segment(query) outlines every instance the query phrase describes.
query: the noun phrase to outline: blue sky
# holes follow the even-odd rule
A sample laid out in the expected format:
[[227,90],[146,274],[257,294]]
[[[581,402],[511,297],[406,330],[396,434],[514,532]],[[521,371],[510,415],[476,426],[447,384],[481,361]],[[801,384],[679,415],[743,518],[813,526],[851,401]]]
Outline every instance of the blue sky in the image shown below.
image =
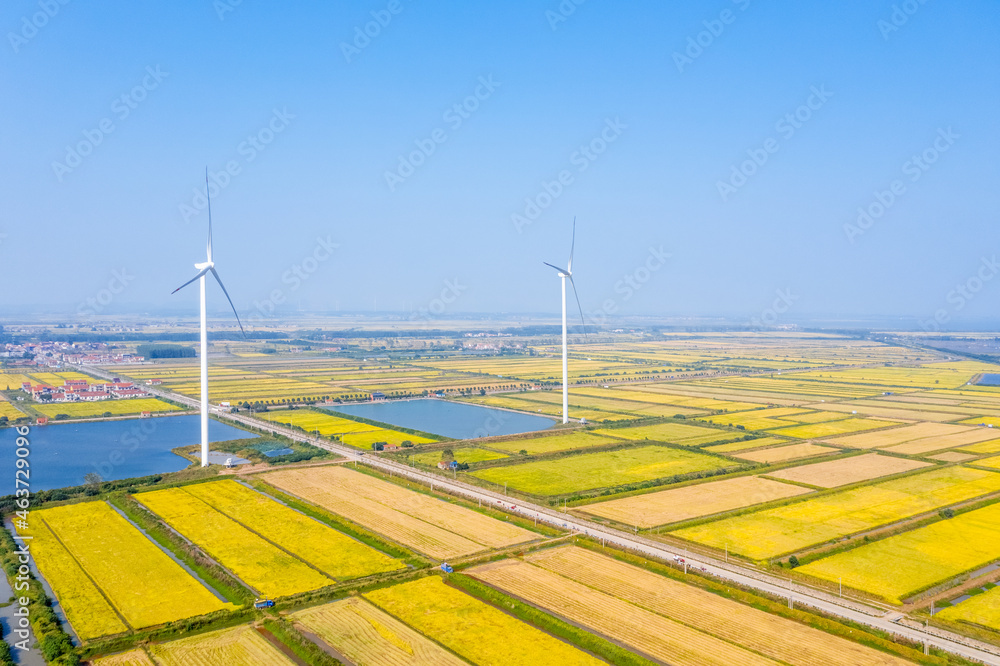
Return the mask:
[[[220,185],[213,201],[217,265],[241,314],[307,309],[378,310],[461,312],[557,312],[559,279],[540,262],[565,262],[573,216],[578,218],[576,278],[585,310],[592,315],[718,315],[780,323],[813,316],[896,315],[953,325],[991,315],[1000,305],[1000,279],[993,281],[998,202],[1000,11],[993,2],[770,3],[722,0],[684,3],[510,2],[489,5],[449,2],[260,3],[228,0],[170,3],[16,1],[0,12],[3,122],[0,126],[2,308],[42,310],[87,316],[135,310],[196,307],[197,291],[170,296],[203,259],[207,218],[196,206],[206,164]],[[213,311],[224,304],[216,288],[210,294]]]

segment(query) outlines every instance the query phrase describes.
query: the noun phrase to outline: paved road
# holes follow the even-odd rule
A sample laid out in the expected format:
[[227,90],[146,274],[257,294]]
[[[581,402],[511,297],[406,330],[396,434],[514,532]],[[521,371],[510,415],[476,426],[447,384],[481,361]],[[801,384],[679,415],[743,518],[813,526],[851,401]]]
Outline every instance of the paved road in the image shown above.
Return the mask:
[[[364,454],[350,447],[334,444],[283,426],[241,414],[219,411],[216,416],[314,445],[343,456],[349,460],[376,468],[515,513],[553,526],[575,531],[614,546],[663,561],[677,563],[677,558],[683,558],[688,568],[781,598],[789,599],[794,605],[810,607],[832,616],[865,625],[982,663],[1000,666],[1000,648],[956,634],[934,628],[925,629],[899,612],[876,607],[841,598],[821,590],[790,582],[769,574],[700,555],[692,556],[655,541],[593,523],[546,507],[514,500],[497,493],[410,467],[397,462],[369,454]],[[145,387],[153,394],[199,408],[199,400],[151,387]],[[111,374],[87,366],[79,369],[109,379]]]

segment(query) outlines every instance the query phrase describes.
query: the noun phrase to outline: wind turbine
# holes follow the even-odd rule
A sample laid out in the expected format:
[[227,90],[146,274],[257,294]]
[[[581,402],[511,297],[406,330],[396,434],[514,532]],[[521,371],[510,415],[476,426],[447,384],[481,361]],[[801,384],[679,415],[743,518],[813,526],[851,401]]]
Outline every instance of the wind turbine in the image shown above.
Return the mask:
[[563,424],[568,423],[568,358],[567,323],[566,284],[568,280],[572,286],[581,316],[581,322],[585,325],[585,321],[572,274],[572,267],[575,242],[575,231],[576,219],[574,216],[570,256],[566,269],[564,269],[547,262],[542,263],[556,270],[561,280],[562,302],[562,360],[563,382]]
[[213,259],[212,228],[208,172],[206,166],[206,194],[208,202],[208,212],[209,228],[207,248],[207,260],[203,263],[196,263],[194,267],[200,271],[196,276],[176,289],[172,293],[179,291],[197,280],[200,280],[200,325],[201,387],[201,467],[209,466],[208,458],[209,448],[208,430],[209,402],[207,348],[207,327],[206,282],[207,274],[211,273],[218,282],[231,306],[244,337],[246,335],[231,299],[216,270]]

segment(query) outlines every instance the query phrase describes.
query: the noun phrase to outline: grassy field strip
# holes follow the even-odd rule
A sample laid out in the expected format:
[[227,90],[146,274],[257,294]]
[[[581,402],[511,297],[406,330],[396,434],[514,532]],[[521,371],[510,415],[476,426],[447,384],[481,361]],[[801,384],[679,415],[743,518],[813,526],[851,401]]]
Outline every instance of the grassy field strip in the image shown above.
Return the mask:
[[37,526],[30,530],[18,530],[19,533],[33,537],[31,544],[32,553],[39,571],[52,588],[68,621],[79,638],[85,641],[103,636],[125,632],[130,629],[79,563],[51,532],[44,519],[44,512],[38,511],[31,518]]
[[[131,627],[140,628],[171,622],[224,609],[234,609],[233,605],[220,600],[124,518],[104,502],[85,502],[36,512],[35,517],[43,517],[53,534],[72,555]],[[49,583],[58,591],[55,580]]]
[[636,448],[578,454],[570,457],[494,467],[472,472],[472,476],[497,484],[507,484],[510,488],[537,495],[556,495],[619,485],[685,474],[692,472],[718,469],[736,466],[732,461],[686,450],[657,446],[645,446]]
[[613,520],[626,525],[650,528],[732,510],[812,492],[807,488],[753,476],[743,476],[734,478],[703,483],[592,504],[576,508],[577,511]]
[[880,455],[874,453],[789,468],[766,474],[772,478],[802,483],[823,488],[831,488],[909,471],[933,465],[931,463]]
[[809,443],[801,443],[743,452],[737,452],[731,455],[738,458],[761,463],[769,463],[782,462],[823,455],[837,454],[841,453],[840,449]]
[[321,606],[317,606],[293,613],[288,618],[300,624],[354,663],[375,666],[466,666],[467,662],[449,652],[429,639],[363,599],[352,597]]
[[845,585],[898,603],[915,593],[979,568],[1000,558],[1000,503],[969,512],[812,562],[799,568],[798,572],[833,582],[842,579]]
[[372,591],[362,595],[369,601],[423,634],[434,637],[443,646],[473,663],[481,665],[500,664],[507,666],[537,666],[541,664],[556,666],[596,666],[603,662],[544,632],[458,590],[446,586],[439,577],[431,576],[414,581]]
[[134,497],[184,537],[191,541],[256,591],[264,595],[285,596],[320,588],[335,583],[332,579],[215,509],[209,504],[180,487],[140,493]]
[[242,626],[197,635],[161,644],[152,644],[148,648],[158,666],[255,666],[265,664],[269,666],[295,666],[293,662],[251,626]]
[[772,659],[797,666],[859,666],[899,664],[910,663],[903,660],[807,626],[742,604],[582,548],[564,547],[541,551],[526,558],[530,565],[543,569],[692,628]]
[[549,435],[537,437],[488,443],[490,448],[516,453],[524,450],[533,455],[563,451],[613,445],[621,443],[621,440],[582,431],[565,434]]
[[888,447],[912,441],[928,438],[943,438],[973,431],[972,427],[949,424],[926,422],[873,432],[838,437],[824,440],[828,443],[849,448],[863,448],[867,449]]
[[406,568],[401,562],[251,489],[231,479],[185,486],[184,490],[256,533],[260,534],[332,578],[343,580]]
[[537,534],[458,505],[453,504],[338,466],[330,466],[305,470],[287,470],[263,475],[263,480],[283,490],[364,526],[399,543],[438,559],[446,559],[477,552],[486,548],[504,547],[537,539]]
[[934,617],[955,622],[962,622],[987,628],[1000,632],[1000,587],[996,587],[982,594],[976,595],[953,606],[940,610]]
[[728,545],[729,551],[741,554],[755,560],[771,558],[829,541],[890,524],[920,514],[1000,491],[1000,473],[954,466],[933,469],[904,477],[809,498],[783,506],[728,518],[671,532],[674,536],[720,549]]
[[854,432],[877,429],[900,425],[898,422],[877,419],[855,418],[812,424],[807,424],[777,429],[769,432],[771,434],[806,439],[822,438]]
[[516,560],[507,560],[471,569],[469,574],[492,586],[627,646],[664,663],[679,666],[730,666],[734,664],[754,666],[775,666],[778,662],[714,637],[542,568]]

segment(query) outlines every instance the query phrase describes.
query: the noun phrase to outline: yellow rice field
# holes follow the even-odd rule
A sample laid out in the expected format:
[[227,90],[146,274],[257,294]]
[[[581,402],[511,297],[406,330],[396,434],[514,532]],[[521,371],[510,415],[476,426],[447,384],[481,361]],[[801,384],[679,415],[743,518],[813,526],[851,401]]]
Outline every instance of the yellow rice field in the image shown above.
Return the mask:
[[418,632],[361,598],[353,597],[292,613],[289,617],[294,622],[303,626],[354,663],[376,666],[463,666],[467,663],[444,649]]
[[933,463],[881,455],[873,453],[789,468],[769,473],[768,477],[802,483],[823,488],[831,488],[909,471],[929,466]]
[[[34,542],[51,541],[36,554],[40,569],[60,599],[75,600],[74,590],[85,590],[93,605],[64,604],[71,623],[81,635],[98,636],[88,629],[92,623],[114,623],[118,616],[114,611],[107,612],[108,617],[98,617],[95,609],[101,608],[103,599],[107,599],[131,628],[143,628],[234,607],[218,599],[120,515],[104,502],[87,502],[32,512],[32,520],[42,523]],[[84,585],[73,567],[55,562],[50,573],[45,551],[52,552],[55,560],[71,559],[89,578],[91,585]],[[70,575],[65,575],[66,567],[70,568]]]
[[434,637],[437,642],[474,664],[503,664],[507,666],[585,666],[602,664],[599,660],[553,637],[548,634],[458,590],[446,586],[439,577],[431,576],[414,581],[376,590],[363,594],[366,599],[423,634]]
[[587,432],[573,432],[568,434],[561,434],[531,438],[527,438],[498,442],[491,442],[488,447],[514,453],[524,450],[531,454],[549,453],[559,451],[581,449],[620,443],[620,440]]
[[224,480],[185,486],[184,490],[242,525],[276,543],[282,548],[333,578],[343,580],[404,568],[402,563],[348,536],[232,480]]
[[744,433],[739,433],[700,426],[674,423],[663,423],[655,425],[618,428],[608,428],[598,429],[592,432],[611,437],[630,440],[646,440],[673,443],[688,446],[694,446],[717,441],[721,442],[736,439],[742,439]]
[[272,596],[290,595],[331,585],[334,581],[217,510],[181,487],[139,493],[134,497],[182,535],[194,543],[259,593]]
[[798,572],[834,582],[842,578],[844,585],[882,597],[897,604],[914,593],[1000,559],[1000,504],[993,505],[966,513],[812,562],[799,568]]
[[730,479],[709,482],[587,505],[576,509],[581,512],[613,520],[623,524],[649,528],[736,509],[812,492],[807,488],[753,476],[743,476]]
[[716,521],[672,532],[674,536],[720,549],[728,545],[729,550],[756,560],[770,558],[881,526],[1000,490],[1000,473],[955,466],[935,469],[912,475],[803,500],[788,505]]
[[940,610],[935,617],[946,620],[976,625],[997,631],[1000,630],[1000,586],[983,593],[972,597],[953,606]]
[[153,644],[148,648],[158,666],[258,666],[262,665],[275,666],[283,665],[294,666],[294,663],[251,626],[241,626],[197,635],[161,644]]

